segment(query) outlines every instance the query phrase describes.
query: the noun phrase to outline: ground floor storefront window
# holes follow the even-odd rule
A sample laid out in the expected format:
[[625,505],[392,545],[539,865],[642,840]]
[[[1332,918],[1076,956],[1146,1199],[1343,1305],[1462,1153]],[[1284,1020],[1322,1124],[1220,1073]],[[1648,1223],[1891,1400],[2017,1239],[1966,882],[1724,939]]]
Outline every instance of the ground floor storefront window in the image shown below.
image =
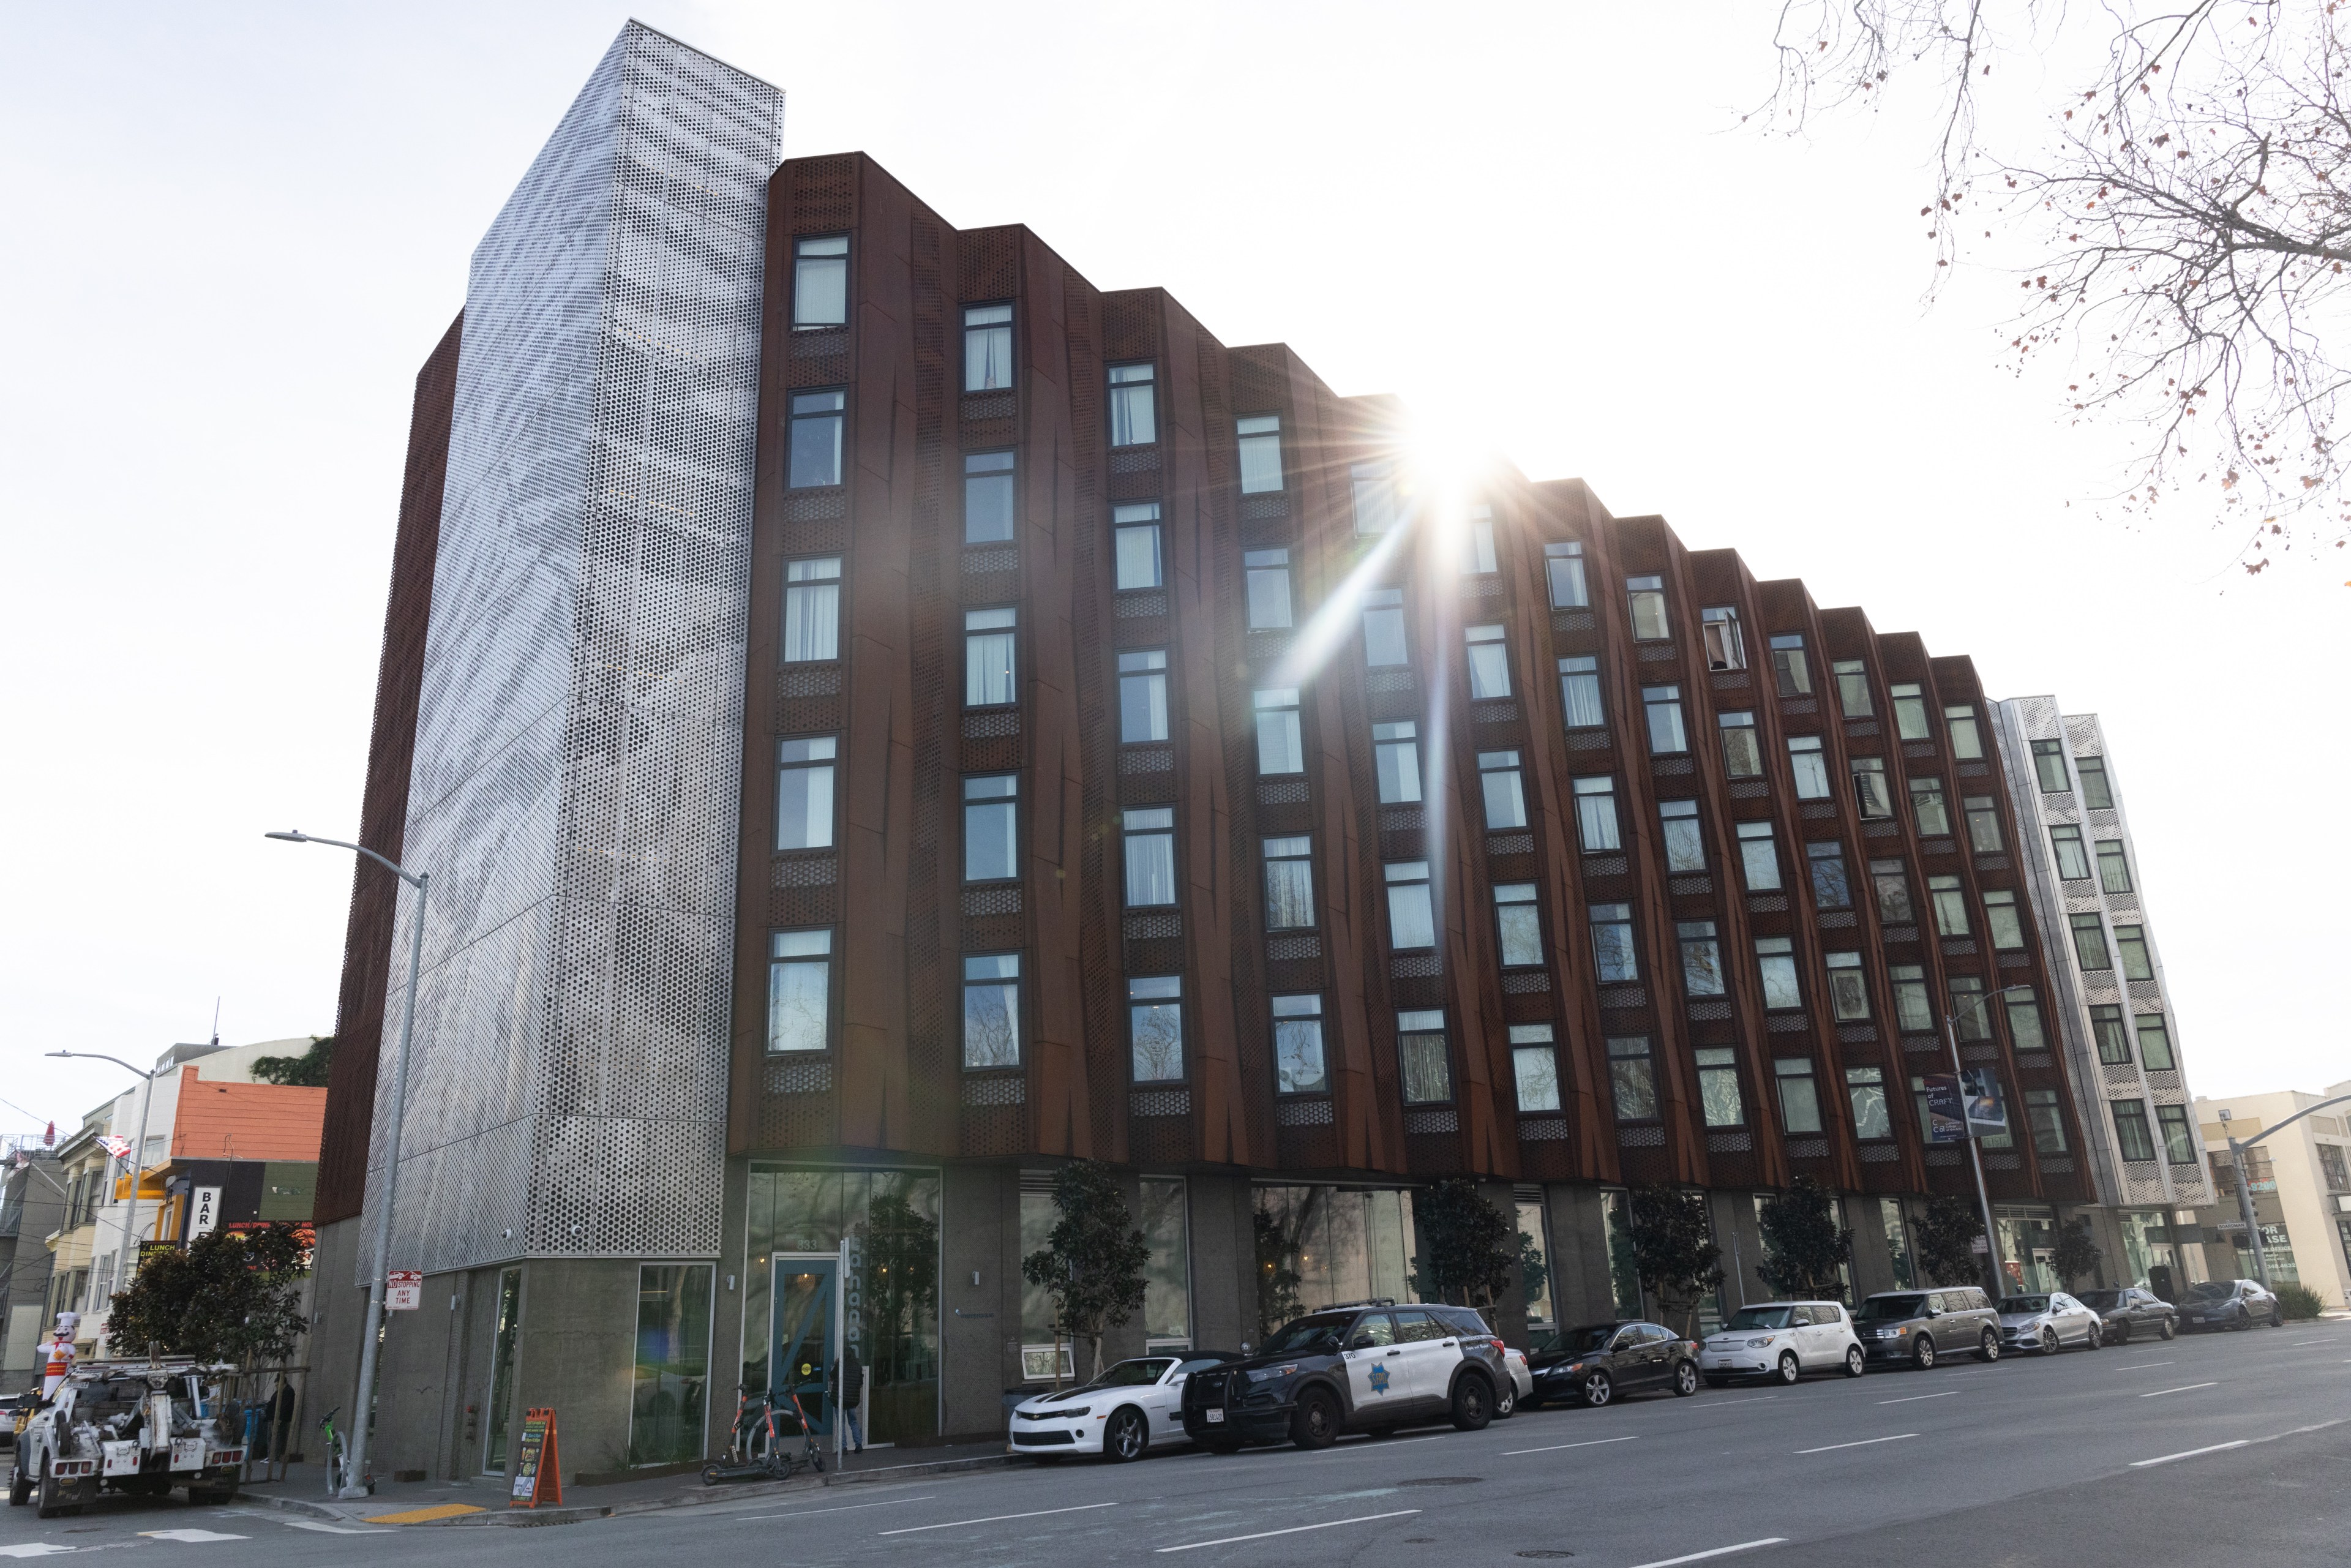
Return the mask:
[[1515,1200],[1524,1308],[1530,1333],[1538,1336],[1557,1327],[1552,1277],[1546,1206],[1537,1188],[1531,1196],[1522,1191]]
[[[2116,1215],[2123,1245],[2123,1271],[2126,1283],[2163,1295],[2173,1294],[2188,1281],[2179,1279],[2177,1253],[2171,1239],[2166,1214],[2161,1210],[2125,1210]],[[2166,1281],[2173,1287],[2170,1293],[2161,1288]]]
[[645,1264],[640,1267],[629,1457],[631,1466],[680,1463],[703,1458],[710,1351],[713,1268],[710,1264]]
[[1186,1184],[1180,1178],[1144,1176],[1140,1183],[1141,1211],[1137,1218],[1150,1249],[1143,1315],[1146,1352],[1192,1349],[1190,1318],[1189,1232]]
[[[2294,1250],[2287,1229],[2283,1224],[2265,1224],[2260,1225],[2270,1287],[2274,1288],[2283,1283],[2299,1283],[2299,1274]],[[2240,1230],[2233,1233],[2239,1278],[2259,1279],[2251,1249],[2243,1244],[2243,1232]]]
[[1879,1200],[1880,1217],[1895,1289],[1906,1291],[1917,1288],[1917,1277],[1906,1218],[1900,1199],[1883,1196]]
[[1293,1317],[1332,1302],[1383,1298],[1416,1301],[1410,1280],[1416,1245],[1409,1194],[1397,1189],[1363,1189],[1322,1186],[1263,1186],[1254,1189],[1259,1339]]
[[2064,1288],[2052,1267],[2055,1243],[2053,1212],[2041,1206],[1999,1205],[1995,1207],[2002,1266],[2005,1271],[2004,1289],[2012,1293],[2040,1293]]

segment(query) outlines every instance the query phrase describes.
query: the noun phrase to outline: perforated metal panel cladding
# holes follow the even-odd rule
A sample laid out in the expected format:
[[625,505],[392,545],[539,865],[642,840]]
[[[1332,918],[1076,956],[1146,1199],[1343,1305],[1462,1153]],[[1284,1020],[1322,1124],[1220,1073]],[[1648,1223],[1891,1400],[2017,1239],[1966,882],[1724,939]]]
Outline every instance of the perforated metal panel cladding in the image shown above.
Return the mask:
[[[710,1255],[717,1251],[766,184],[779,157],[781,92],[632,23],[604,57],[473,256],[410,792],[406,858],[432,874],[393,1253],[398,1266],[445,1270],[517,1255]],[[370,1159],[371,1216],[386,1153],[390,1072],[381,1073]],[[402,894],[388,1014],[396,1020],[414,898]]]

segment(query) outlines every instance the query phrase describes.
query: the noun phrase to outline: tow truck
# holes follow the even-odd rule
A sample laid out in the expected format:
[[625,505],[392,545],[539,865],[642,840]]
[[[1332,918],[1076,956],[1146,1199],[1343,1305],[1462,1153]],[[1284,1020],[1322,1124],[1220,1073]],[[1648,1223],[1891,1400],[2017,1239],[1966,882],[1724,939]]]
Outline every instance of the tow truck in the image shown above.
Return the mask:
[[191,1504],[221,1504],[235,1499],[246,1454],[241,1439],[243,1411],[225,1393],[235,1368],[183,1358],[154,1358],[142,1363],[93,1362],[74,1365],[53,1395],[34,1412],[18,1434],[9,1474],[9,1502],[14,1507],[34,1502],[42,1520],[80,1511],[104,1491],[144,1497],[163,1497],[175,1488],[185,1488]]

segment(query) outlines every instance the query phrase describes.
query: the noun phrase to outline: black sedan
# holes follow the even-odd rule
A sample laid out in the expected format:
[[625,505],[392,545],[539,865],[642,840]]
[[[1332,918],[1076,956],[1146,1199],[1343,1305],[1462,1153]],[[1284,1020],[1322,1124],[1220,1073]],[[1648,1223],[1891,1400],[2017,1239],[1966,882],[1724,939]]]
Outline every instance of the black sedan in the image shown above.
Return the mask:
[[2076,1299],[2101,1316],[2104,1344],[2124,1344],[2137,1337],[2172,1339],[2178,1330],[2178,1309],[2150,1291],[2139,1287],[2084,1291]]
[[1698,1388],[1698,1345],[1670,1330],[1649,1322],[1612,1321],[1566,1329],[1533,1349],[1529,1356],[1534,1391],[1521,1403],[1531,1408],[1551,1401],[1571,1401],[1595,1407],[1606,1406],[1624,1395],[1668,1390],[1680,1396],[1694,1395]]
[[2249,1329],[2258,1321],[2283,1327],[2283,1320],[2278,1298],[2254,1280],[2211,1281],[2190,1286],[2179,1306],[2181,1327],[2195,1329]]

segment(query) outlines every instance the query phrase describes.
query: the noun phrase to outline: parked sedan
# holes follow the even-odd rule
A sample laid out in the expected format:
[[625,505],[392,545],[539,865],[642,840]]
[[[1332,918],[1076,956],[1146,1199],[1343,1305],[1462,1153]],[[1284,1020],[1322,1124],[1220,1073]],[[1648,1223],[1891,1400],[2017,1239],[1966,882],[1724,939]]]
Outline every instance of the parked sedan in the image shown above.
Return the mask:
[[2105,1343],[2122,1344],[2139,1335],[2169,1340],[2177,1333],[2178,1309],[2150,1291],[2137,1287],[2085,1291],[2078,1299],[2103,1318]]
[[2098,1349],[2104,1339],[2104,1327],[2099,1314],[2065,1291],[2005,1296],[1998,1305],[2003,1349],[2053,1354],[2068,1343],[2088,1349]]
[[2281,1327],[2284,1322],[2277,1298],[2254,1280],[2205,1281],[2190,1286],[2180,1306],[2181,1327],[2247,1330],[2258,1320]]
[[1769,1377],[1787,1385],[1795,1383],[1803,1372],[1837,1369],[1857,1378],[1865,1371],[1865,1356],[1851,1319],[1840,1301],[1770,1302],[1741,1307],[1717,1334],[1708,1337],[1700,1351],[1699,1368],[1708,1383],[1719,1387],[1736,1377]]
[[1117,1463],[1136,1459],[1151,1448],[1186,1437],[1181,1414],[1182,1389],[1192,1373],[1241,1359],[1236,1352],[1192,1352],[1178,1355],[1146,1356],[1119,1362],[1082,1386],[1035,1396],[1017,1406],[1009,1417],[1008,1452],[1041,1459],[1077,1455],[1102,1455]]
[[1681,1397],[1695,1394],[1698,1386],[1698,1345],[1659,1324],[1637,1321],[1610,1321],[1564,1330],[1535,1348],[1530,1358],[1535,1391],[1525,1402],[1529,1408],[1548,1401],[1572,1401],[1593,1407],[1608,1406],[1623,1396],[1669,1389]]
[[1495,1413],[1496,1419],[1509,1418],[1533,1394],[1532,1369],[1526,1352],[1506,1347],[1502,1353],[1505,1368],[1510,1379],[1510,1386],[1498,1392]]

